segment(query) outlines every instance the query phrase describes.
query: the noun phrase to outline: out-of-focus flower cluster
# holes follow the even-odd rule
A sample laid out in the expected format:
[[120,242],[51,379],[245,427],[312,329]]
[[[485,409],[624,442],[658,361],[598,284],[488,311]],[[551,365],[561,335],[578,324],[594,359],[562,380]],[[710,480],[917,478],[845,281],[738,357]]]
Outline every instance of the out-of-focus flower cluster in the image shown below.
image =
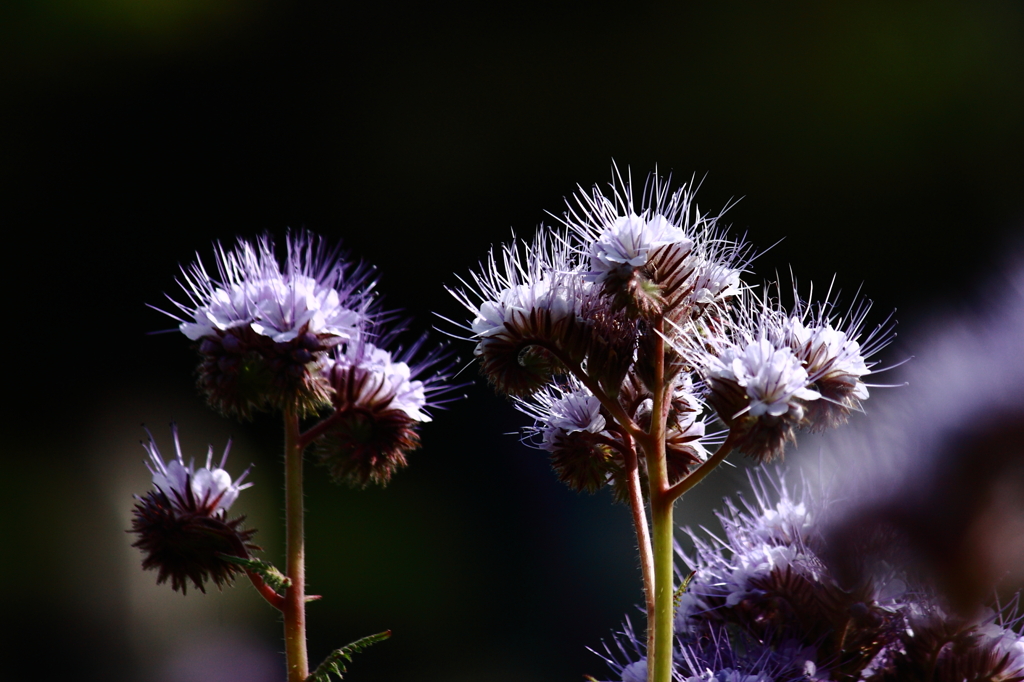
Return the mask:
[[750,245],[729,239],[718,217],[698,211],[689,185],[673,190],[669,181],[651,175],[636,202],[632,185],[616,173],[609,196],[596,189],[573,197],[559,227],[541,229],[533,240],[508,244],[495,251],[452,292],[473,316],[462,328],[473,343],[482,371],[498,392],[511,396],[518,408],[536,420],[526,439],[549,453],[558,477],[574,489],[592,491],[609,482],[622,494],[623,453],[635,450],[626,425],[649,428],[656,384],[673,386],[665,445],[671,482],[679,480],[708,457],[704,445],[722,441],[724,430],[707,428],[715,417],[729,430],[732,446],[762,462],[780,457],[799,429],[818,430],[841,423],[869,396],[864,380],[875,363],[869,358],[890,340],[890,328],[885,324],[864,335],[864,320],[870,304],[859,303],[842,316],[831,295],[816,304],[798,297],[784,308],[778,285],[768,285],[757,294],[741,278],[753,258]]
[[[970,617],[954,615],[932,591],[894,568],[841,586],[824,560],[826,527],[832,501],[825,490],[812,493],[806,481],[793,493],[779,473],[760,473],[752,477],[753,501],[741,498],[740,505],[728,500],[719,515],[723,534],[689,532],[696,546],[692,557],[680,552],[682,578],[693,575],[677,603],[674,679],[682,681],[778,682],[802,680],[885,682],[960,682],[964,681],[1013,682],[1024,680],[1024,637],[1013,614],[1016,604],[986,609]],[[645,639],[637,638],[628,624],[606,653],[616,679],[628,682],[646,680]]]
[[253,242],[239,239],[233,250],[216,245],[216,274],[210,274],[200,259],[183,269],[180,283],[186,295],[185,301],[172,300],[180,331],[195,343],[200,357],[197,382],[212,406],[225,414],[247,419],[260,410],[296,410],[303,415],[330,414],[329,421],[319,434],[318,455],[337,480],[359,486],[387,482],[395,471],[406,464],[406,454],[419,446],[418,424],[430,421],[430,409],[445,403],[444,396],[454,388],[450,382],[451,356],[443,346],[430,345],[425,335],[406,347],[397,341],[406,324],[393,313],[383,309],[376,294],[376,274],[367,264],[350,260],[346,253],[308,232],[288,233],[283,260],[279,261],[272,238],[264,236]]

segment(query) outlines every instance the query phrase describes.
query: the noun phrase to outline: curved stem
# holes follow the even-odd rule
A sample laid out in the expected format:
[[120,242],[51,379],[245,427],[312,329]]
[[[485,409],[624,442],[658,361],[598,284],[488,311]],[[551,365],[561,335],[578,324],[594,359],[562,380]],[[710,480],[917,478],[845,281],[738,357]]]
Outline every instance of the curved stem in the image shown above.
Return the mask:
[[[259,594],[272,606],[280,611],[284,611],[284,598],[265,582],[263,578],[257,573],[246,570],[245,572],[250,581]],[[230,541],[234,550],[233,555],[242,558],[249,559],[250,555],[244,543],[239,539],[237,535],[231,534]]]
[[248,578],[259,594],[272,606],[280,611],[284,611],[285,599],[266,583],[260,575],[250,571],[245,571]]
[[286,525],[286,572],[291,582],[284,595],[284,620],[286,659],[288,682],[304,682],[309,675],[309,667],[306,640],[305,615],[304,518],[302,468],[302,448],[299,432],[299,419],[295,407],[284,410],[285,446],[285,503]]
[[627,483],[632,518],[637,539],[640,556],[646,608],[648,616],[648,650],[652,647],[654,630],[651,626],[651,616],[655,611],[655,574],[654,555],[642,492],[637,453],[634,441],[638,439],[650,444],[649,434],[643,431],[625,411],[619,402],[611,397],[601,388],[600,384],[587,374],[579,363],[571,361],[555,348],[548,348],[564,366],[596,397],[624,431],[625,448],[619,450],[623,452],[626,465]]
[[701,481],[715,468],[720,464],[733,449],[734,432],[730,431],[726,439],[713,455],[696,469],[668,489],[667,493],[673,501],[692,488]]
[[[654,561],[650,534],[643,497],[636,450],[631,441],[625,459],[630,508],[639,550],[645,599],[645,606],[647,613],[653,613],[655,609],[654,588]],[[652,644],[650,637],[653,633],[649,628],[649,638],[648,645]]]
[[332,414],[298,436],[298,445],[303,451],[312,444],[314,440],[322,435],[339,421],[347,412],[336,409]]

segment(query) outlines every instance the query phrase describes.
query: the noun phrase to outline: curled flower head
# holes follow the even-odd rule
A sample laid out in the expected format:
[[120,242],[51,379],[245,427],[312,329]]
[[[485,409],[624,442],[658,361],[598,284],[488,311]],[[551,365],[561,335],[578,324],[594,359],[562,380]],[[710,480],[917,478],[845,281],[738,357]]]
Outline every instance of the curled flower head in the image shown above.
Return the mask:
[[608,425],[599,400],[578,382],[570,380],[565,385],[554,384],[526,399],[516,399],[516,408],[534,418],[535,425],[526,430],[527,436],[535,436],[537,447],[550,453],[552,466],[561,481],[574,490],[595,492],[607,483],[615,468],[613,458],[614,437],[605,429]]
[[176,456],[166,463],[150,433],[149,442],[143,444],[149,455],[147,466],[152,474],[154,489],[138,500],[134,509],[131,532],[140,537],[132,544],[144,553],[143,568],[158,570],[158,584],[170,578],[173,589],[185,593],[189,579],[199,591],[205,591],[204,583],[210,579],[219,587],[231,581],[242,570],[239,566],[223,559],[222,555],[247,557],[250,549],[258,549],[249,542],[255,531],[240,528],[245,517],[228,519],[227,512],[241,490],[250,487],[252,483],[242,484],[248,470],[234,480],[224,468],[230,448],[229,442],[217,467],[212,464],[212,446],[208,452],[206,466],[197,469],[191,461],[186,465],[182,455],[176,427],[172,426]]
[[502,248],[500,258],[492,252],[481,273],[471,273],[471,283],[463,279],[464,288],[450,291],[474,316],[470,325],[462,325],[476,343],[474,354],[481,360],[481,371],[500,392],[514,396],[526,396],[540,389],[561,369],[559,357],[577,362],[582,361],[589,345],[590,325],[583,317],[584,311],[593,297],[590,285],[578,277],[574,256],[563,241],[551,238],[542,231],[533,242],[507,245]]
[[670,341],[687,361],[697,366],[709,391],[707,400],[730,429],[735,446],[761,462],[783,456],[786,444],[794,441],[798,429],[819,431],[841,424],[869,395],[862,378],[871,372],[874,363],[865,360],[892,340],[888,319],[866,335],[862,335],[863,322],[870,305],[862,303],[852,310],[846,322],[834,314],[835,303],[828,298],[813,306],[798,299],[792,311],[786,312],[767,286],[761,296],[742,289],[736,303],[730,306],[725,315],[710,315],[686,326],[677,326]]
[[[419,424],[431,421],[430,410],[449,401],[448,395],[460,385],[451,384],[452,357],[445,346],[437,346],[424,353],[429,338],[425,335],[407,348],[395,344],[399,329],[373,337],[380,347],[365,338],[336,347],[322,365],[323,377],[331,389],[334,414],[326,420],[317,445],[318,458],[331,472],[335,481],[363,487],[371,483],[386,484],[394,473],[407,464],[407,454],[420,446]],[[385,350],[390,345],[395,351]]]
[[549,415],[543,430],[543,448],[552,451],[558,441],[576,433],[601,433],[605,429],[606,421],[601,412],[600,401],[583,388],[563,396],[550,404]]
[[[839,583],[825,558],[833,538],[825,532],[837,500],[831,485],[812,489],[805,478],[798,487],[789,486],[779,470],[751,473],[752,495],[727,504],[718,515],[723,532],[688,532],[695,543],[692,556],[676,549],[683,563],[680,574],[693,576],[678,602],[672,679],[690,681],[795,682],[799,680],[858,680],[862,682],[901,682],[921,680],[1024,682],[1024,638],[1021,634],[1022,617],[1017,615],[1018,595],[1003,607],[986,608],[968,617],[952,614],[930,588],[919,583],[899,566],[889,566],[889,574]],[[644,680],[646,638],[637,636],[628,620],[604,655],[617,681]]]
[[790,347],[806,369],[813,387],[822,398],[809,406],[807,421],[811,430],[819,431],[845,423],[851,411],[860,409],[861,403],[870,396],[864,377],[870,374],[876,363],[868,359],[892,341],[892,325],[888,319],[866,334],[863,333],[864,319],[870,308],[870,302],[861,303],[851,309],[846,320],[832,314],[835,306],[828,299],[812,309],[797,305],[796,311],[779,324],[780,338]]
[[211,404],[224,413],[248,418],[254,410],[295,406],[308,413],[328,404],[328,390],[321,380],[318,366],[332,346],[359,339],[362,329],[374,313],[372,270],[363,264],[351,264],[337,247],[328,248],[320,238],[304,231],[287,235],[285,259],[279,263],[272,238],[264,235],[254,243],[239,239],[232,251],[216,244],[217,275],[212,277],[200,260],[183,269],[180,283],[186,295],[186,301],[172,301],[179,311],[170,315],[179,321],[179,330],[198,345],[200,356],[199,383]]
[[646,266],[652,257],[652,251],[659,247],[677,244],[689,252],[693,244],[685,235],[680,227],[672,224],[664,215],[657,214],[649,218],[631,213],[629,215],[617,217],[590,246],[589,260],[591,269],[587,276],[595,281],[600,282],[615,278],[629,278],[636,269]]
[[906,625],[899,637],[873,660],[868,678],[872,682],[898,682],[921,679],[948,680],[981,680],[1001,682],[1024,682],[1024,637],[1019,632],[1019,619],[1013,618],[1013,606],[999,611],[984,608],[979,617],[971,618],[950,615],[936,603],[923,600],[905,605]]
[[716,355],[707,357],[706,375],[710,390],[708,400],[720,418],[733,432],[735,446],[758,460],[767,461],[782,455],[786,443],[795,441],[795,430],[803,424],[806,403],[818,399],[821,395],[809,387],[811,383],[806,370],[790,348],[777,346],[764,337],[740,344],[725,344]]

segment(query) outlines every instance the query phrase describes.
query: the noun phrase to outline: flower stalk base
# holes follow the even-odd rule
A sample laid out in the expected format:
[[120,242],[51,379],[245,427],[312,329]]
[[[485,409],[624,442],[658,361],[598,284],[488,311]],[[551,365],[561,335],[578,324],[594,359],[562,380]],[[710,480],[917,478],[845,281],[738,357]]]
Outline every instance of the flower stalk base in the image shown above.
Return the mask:
[[294,407],[284,411],[285,448],[286,566],[287,575],[291,582],[285,593],[284,604],[284,623],[286,658],[288,682],[303,682],[309,677],[309,666],[306,640],[304,534],[304,515],[302,455],[303,451],[300,441],[298,412]]

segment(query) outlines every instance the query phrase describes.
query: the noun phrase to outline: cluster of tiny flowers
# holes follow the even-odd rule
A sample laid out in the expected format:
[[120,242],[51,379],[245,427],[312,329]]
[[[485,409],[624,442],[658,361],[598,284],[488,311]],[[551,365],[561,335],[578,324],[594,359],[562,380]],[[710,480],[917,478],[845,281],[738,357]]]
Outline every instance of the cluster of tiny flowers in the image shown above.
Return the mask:
[[140,537],[132,544],[144,553],[143,569],[158,569],[158,584],[170,579],[173,589],[185,592],[189,580],[203,592],[206,580],[212,580],[218,587],[231,581],[242,568],[224,559],[222,555],[247,557],[250,549],[258,549],[249,542],[255,531],[240,528],[245,517],[228,519],[227,512],[242,490],[251,487],[251,483],[242,484],[248,469],[235,480],[224,468],[230,448],[228,443],[218,466],[212,466],[212,446],[207,455],[206,466],[197,469],[191,461],[186,464],[181,451],[177,428],[172,426],[176,456],[166,463],[150,433],[149,442],[143,444],[149,455],[147,466],[151,472],[154,489],[142,497],[136,497],[131,531]]
[[731,446],[763,462],[780,457],[798,429],[819,430],[838,424],[868,396],[863,379],[874,364],[865,360],[888,342],[889,330],[881,327],[870,334],[871,343],[858,344],[868,306],[862,304],[846,323],[835,316],[833,303],[810,304],[797,298],[789,310],[783,309],[779,296],[755,296],[740,278],[752,260],[749,245],[729,239],[715,216],[699,213],[689,186],[672,191],[669,182],[651,175],[635,203],[631,183],[615,175],[610,196],[596,188],[572,199],[559,227],[541,229],[533,240],[506,245],[495,251],[451,293],[470,311],[471,320],[460,325],[474,345],[481,370],[498,392],[513,397],[517,407],[535,420],[528,439],[549,453],[557,475],[575,490],[593,490],[607,482],[621,492],[622,453],[633,448],[625,437],[623,419],[648,429],[654,386],[667,382],[674,387],[666,437],[670,483],[681,479],[707,458],[708,433],[721,439],[726,431],[708,431],[705,426],[716,418],[728,429]]
[[[676,615],[675,679],[774,682],[809,680],[882,682],[983,680],[993,682],[1021,682],[1024,678],[1024,638],[1010,608],[986,611],[971,619],[950,614],[930,590],[892,568],[888,575],[860,579],[857,584],[840,586],[825,561],[824,528],[831,504],[827,493],[811,494],[806,483],[794,494],[778,472],[752,475],[753,501],[730,502],[719,516],[725,535],[705,537],[690,531],[696,549],[693,557],[681,553],[683,575],[693,575],[684,594],[680,595]],[[644,645],[627,624],[605,656],[618,680],[636,682],[645,679]]]
[[733,432],[734,446],[761,461],[769,461],[783,454],[786,444],[794,441],[799,428],[817,432],[844,423],[851,411],[870,395],[862,377],[870,374],[875,363],[866,360],[892,340],[888,320],[865,335],[863,346],[858,341],[870,305],[865,303],[852,311],[845,320],[834,313],[834,303],[828,299],[812,307],[801,300],[794,291],[795,309],[788,312],[781,307],[778,297],[758,296],[748,289],[740,293],[726,320],[720,319],[707,326],[690,325],[690,333],[674,337],[680,351],[695,360],[709,389],[707,399],[723,423]]
[[254,244],[240,238],[232,251],[216,244],[216,277],[210,274],[200,259],[182,270],[181,286],[186,296],[185,302],[171,299],[179,312],[169,314],[179,321],[179,330],[196,344],[200,355],[199,384],[212,406],[226,414],[248,418],[257,410],[297,407],[308,415],[329,404],[329,390],[320,368],[329,350],[341,344],[358,342],[367,323],[378,315],[372,269],[364,264],[350,262],[338,248],[328,248],[320,238],[305,231],[287,236],[285,259],[279,263],[272,238],[263,235]]
[[521,410],[534,417],[536,425],[526,430],[526,441],[550,453],[553,467],[560,479],[574,489],[594,492],[606,484],[611,471],[616,467],[613,444],[617,435],[608,430],[608,420],[603,416],[600,401],[577,381],[568,378],[564,383],[547,386],[529,399],[517,399],[517,404]]
[[375,294],[376,281],[372,267],[349,260],[346,253],[308,232],[288,233],[283,261],[278,261],[273,240],[267,235],[253,243],[240,239],[232,251],[216,245],[216,276],[210,275],[201,260],[182,270],[181,284],[186,296],[185,302],[174,301],[180,332],[196,343],[200,358],[198,383],[213,407],[226,414],[247,418],[260,409],[297,410],[301,415],[330,414],[317,442],[321,462],[330,469],[335,479],[359,486],[387,482],[395,471],[406,464],[406,453],[419,447],[418,424],[430,421],[429,410],[446,402],[442,397],[455,388],[448,380],[453,361],[444,346],[430,348],[425,335],[407,348],[397,343],[404,325],[393,325],[395,314],[382,310]]

